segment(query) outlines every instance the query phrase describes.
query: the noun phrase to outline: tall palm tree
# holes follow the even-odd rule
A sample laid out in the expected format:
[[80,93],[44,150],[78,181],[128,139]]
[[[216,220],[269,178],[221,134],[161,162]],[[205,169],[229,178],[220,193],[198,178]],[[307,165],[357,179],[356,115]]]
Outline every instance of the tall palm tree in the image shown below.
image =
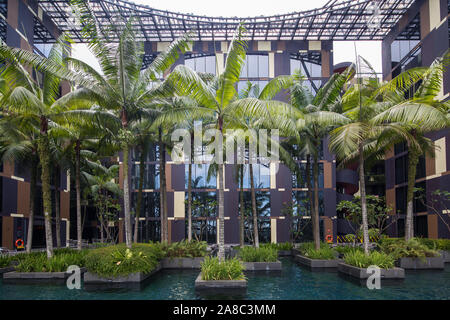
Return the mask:
[[397,102],[387,99],[380,94],[386,87],[398,86],[405,78],[417,77],[418,72],[405,73],[385,84],[379,82],[376,76],[366,79],[359,78],[357,83],[350,86],[342,98],[342,109],[349,122],[333,130],[330,135],[330,150],[336,154],[337,158],[341,161],[341,165],[351,162],[358,161],[359,169],[362,222],[364,250],[367,255],[369,242],[365,179],[365,164],[369,158],[376,159],[381,159],[388,148],[397,142],[404,140],[408,141],[415,148],[420,148],[416,139],[409,134],[408,128],[405,124],[398,122],[394,122],[376,121],[378,115],[392,106]]
[[[69,55],[70,49],[67,43],[68,39],[63,34],[51,48],[48,59],[25,50],[9,47],[3,43],[0,44],[0,57],[4,63],[0,71],[4,80],[13,88],[4,99],[3,106],[4,112],[10,115],[17,115],[30,118],[39,123],[39,132],[37,142],[37,147],[41,168],[41,175],[44,209],[46,246],[47,257],[53,257],[53,247],[51,221],[51,214],[52,210],[50,180],[51,170],[49,131],[53,121],[61,118],[64,112],[68,110],[73,92],[61,97],[59,90],[62,79],[83,81],[67,69],[63,58]],[[27,72],[26,65],[34,68],[35,72],[43,75],[42,84],[39,76],[34,77]]]
[[[431,140],[425,137],[425,133],[431,131],[441,129],[450,126],[450,120],[447,115],[450,108],[450,102],[442,102],[439,98],[443,77],[446,67],[450,61],[450,56],[447,51],[443,56],[436,59],[429,68],[422,69],[420,75],[420,81],[418,85],[411,81],[418,80],[414,77],[404,84],[397,80],[394,84],[388,83],[379,89],[380,93],[395,104],[375,117],[374,120],[377,123],[390,122],[401,122],[410,127],[409,132],[414,139],[416,143],[409,143],[408,154],[408,168],[407,207],[405,227],[405,239],[408,240],[414,237],[413,209],[414,191],[416,176],[417,165],[419,161],[419,157],[426,153],[434,156],[434,146]],[[411,95],[411,90],[416,88],[415,92]],[[404,98],[409,95],[409,99]]]
[[[101,73],[80,60],[70,58],[71,65],[87,77],[89,83],[84,84],[84,91],[78,98],[96,101],[103,109],[111,111],[115,118],[121,125],[117,134],[122,146],[123,168],[123,197],[126,246],[131,247],[132,236],[130,210],[129,169],[129,149],[132,144],[133,137],[130,128],[133,121],[138,121],[144,113],[149,113],[147,107],[154,97],[160,95],[159,87],[153,87],[152,84],[158,81],[159,74],[165,72],[178,59],[180,51],[184,52],[189,48],[188,34],[175,41],[151,63],[149,67],[143,70],[144,48],[144,43],[137,40],[133,26],[133,18],[125,22],[120,21],[115,25],[111,26],[109,32],[97,24],[88,4],[83,1],[75,1],[74,5],[80,22],[85,26],[84,31],[88,41],[88,47],[99,62]],[[114,44],[110,39],[111,32],[119,35],[119,44]]]
[[[237,121],[236,110],[241,109],[244,114],[263,117],[268,115],[271,110],[278,109],[278,112],[285,111],[288,104],[276,101],[266,101],[262,102],[257,98],[237,99],[236,85],[239,80],[239,76],[245,60],[247,44],[243,39],[244,28],[240,25],[237,29],[230,44],[223,72],[218,75],[215,81],[208,84],[196,73],[190,69],[184,66],[177,66],[169,76],[167,80],[176,88],[178,94],[190,97],[198,103],[197,113],[207,118],[214,119],[215,127],[223,137],[224,130],[229,126],[231,120]],[[218,161],[217,165],[218,183],[218,243],[219,248],[218,253],[219,260],[223,261],[225,257],[224,238],[224,166],[222,157],[220,155],[222,150],[216,150]]]

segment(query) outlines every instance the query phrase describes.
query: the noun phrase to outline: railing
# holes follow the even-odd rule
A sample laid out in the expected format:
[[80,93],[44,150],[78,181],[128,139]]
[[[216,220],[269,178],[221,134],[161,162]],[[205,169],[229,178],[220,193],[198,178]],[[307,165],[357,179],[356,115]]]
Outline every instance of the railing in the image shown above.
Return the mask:
[[[350,235],[338,235],[336,239],[337,243],[363,243],[363,238],[361,237],[354,237],[356,236],[348,234]],[[370,242],[378,242],[380,238],[379,236],[370,236],[369,238]]]

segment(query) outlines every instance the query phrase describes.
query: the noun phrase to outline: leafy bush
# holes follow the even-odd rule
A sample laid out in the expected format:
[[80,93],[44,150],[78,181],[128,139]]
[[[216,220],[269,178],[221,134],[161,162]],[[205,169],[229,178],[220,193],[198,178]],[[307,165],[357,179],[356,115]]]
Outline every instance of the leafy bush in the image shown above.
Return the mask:
[[372,265],[374,265],[384,269],[394,268],[395,259],[392,255],[381,252],[375,251],[371,251],[367,256],[363,251],[359,250],[355,250],[349,252],[344,255],[344,259],[345,263],[354,266],[361,268],[366,268]]
[[82,268],[85,264],[86,250],[79,251],[77,250],[65,248],[66,249],[60,249],[54,250],[54,254],[52,258],[48,259],[45,252],[34,252],[29,254],[25,253],[11,257],[11,261],[17,261],[18,265],[15,267],[16,271],[23,272],[65,272],[70,265],[76,265]]
[[332,248],[328,247],[321,247],[319,250],[311,249],[306,250],[303,254],[304,256],[309,258],[312,259],[331,260],[336,259],[336,255],[334,250]]
[[10,256],[4,255],[0,255],[0,268],[8,267],[11,263],[11,261],[12,261]]
[[450,251],[450,239],[436,239],[435,241],[437,244],[437,249],[439,250],[443,250]]
[[285,242],[283,243],[267,243],[261,244],[261,247],[269,247],[274,248],[278,250],[289,251],[293,248],[293,244],[289,242]]
[[278,250],[275,248],[269,246],[257,248],[251,246],[247,246],[240,249],[239,252],[239,257],[245,262],[276,262],[278,257]]
[[160,259],[164,256],[164,252],[159,245],[151,244],[133,244],[131,249],[127,248],[124,244],[94,249],[89,251],[86,257],[86,266],[89,271],[103,277],[112,277],[123,276],[138,272],[149,273],[155,269]]
[[240,261],[235,258],[226,260],[223,262],[219,262],[219,259],[216,257],[206,257],[204,261],[202,262],[201,267],[202,280],[241,280],[245,279],[243,271],[244,267]]
[[333,248],[333,249],[340,254],[344,255],[348,253],[354,252],[355,251],[359,251],[363,252],[363,249],[361,247],[343,246],[337,246]]
[[161,244],[161,248],[165,253],[167,257],[175,258],[184,257],[194,258],[195,257],[204,257],[207,253],[207,243],[204,241],[188,241],[184,240],[182,241],[173,243],[169,245],[168,243]]
[[401,239],[394,241],[385,241],[381,242],[380,247],[381,251],[392,255],[396,259],[404,257],[414,257],[419,258],[432,257],[439,256],[439,253],[435,250],[428,247],[417,239],[413,238],[408,241]]
[[425,245],[430,249],[435,250],[446,250],[450,251],[450,239],[435,239],[421,238],[417,238],[417,240],[421,243]]

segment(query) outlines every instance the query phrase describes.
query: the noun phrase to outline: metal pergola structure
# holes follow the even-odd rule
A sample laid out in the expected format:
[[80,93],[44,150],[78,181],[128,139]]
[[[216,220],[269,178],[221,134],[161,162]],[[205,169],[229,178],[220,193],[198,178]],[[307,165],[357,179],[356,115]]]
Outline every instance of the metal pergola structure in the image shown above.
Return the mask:
[[[199,41],[222,41],[231,40],[239,23],[244,22],[249,40],[382,40],[405,13],[415,0],[331,0],[321,8],[300,12],[279,15],[243,18],[231,17],[210,17],[159,10],[143,5],[139,5],[126,0],[91,0],[86,2],[90,7],[100,25],[109,25],[112,19],[119,16],[127,18],[132,16],[136,18],[134,26],[137,33],[137,38],[142,41],[172,41],[190,30],[196,32],[192,40]],[[81,33],[82,27],[74,22],[69,0],[38,0],[39,4],[61,31],[67,32],[76,42],[84,42]],[[375,28],[370,22],[374,16],[374,3],[378,6]]]

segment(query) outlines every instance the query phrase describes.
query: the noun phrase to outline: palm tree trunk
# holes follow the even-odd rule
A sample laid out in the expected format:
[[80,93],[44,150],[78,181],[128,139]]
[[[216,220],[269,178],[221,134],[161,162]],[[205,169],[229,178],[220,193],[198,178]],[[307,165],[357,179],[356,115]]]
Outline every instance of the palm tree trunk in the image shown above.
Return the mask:
[[137,202],[135,216],[134,240],[135,244],[136,243],[138,242],[138,238],[139,220],[141,210],[142,202],[142,193],[144,180],[145,160],[146,158],[145,147],[142,147],[141,149],[139,169],[139,184],[138,188],[139,188],[137,197]]
[[367,205],[366,200],[365,178],[364,167],[364,160],[363,145],[364,144],[360,143],[359,148],[359,171],[360,189],[361,205],[362,219],[363,235],[364,251],[366,255],[369,253],[368,246],[369,243],[368,228]]
[[124,186],[123,184],[124,194],[124,213],[125,231],[126,245],[129,249],[132,247],[131,230],[130,204],[129,182],[128,176],[129,148],[128,143],[126,142],[123,148],[123,180]]
[[254,242],[254,246],[259,249],[259,242],[258,225],[258,221],[256,203],[256,199],[254,182],[253,165],[254,164],[249,163],[249,170],[251,191],[252,211],[253,222]]
[[81,200],[80,171],[80,142],[79,139],[76,143],[75,150],[76,155],[74,156],[76,157],[75,162],[75,173],[76,195],[76,214],[77,222],[76,220],[77,226],[77,249],[80,250],[82,249],[82,224],[81,219],[82,221],[81,212]]
[[56,230],[55,234],[56,238],[56,243],[57,243],[56,247],[59,248],[61,247],[61,227],[60,206],[60,174],[59,165],[55,166],[55,220]]
[[414,237],[414,223],[413,216],[414,218],[413,209],[414,191],[416,175],[417,165],[419,161],[419,154],[410,148],[408,156],[408,176],[407,199],[407,209],[405,225],[405,240],[407,241]]
[[313,201],[312,187],[311,180],[311,166],[310,155],[307,155],[306,169],[306,184],[308,191],[307,190],[308,195],[309,207],[309,213],[312,219]]
[[240,172],[239,176],[240,180],[240,220],[239,224],[240,230],[240,247],[243,248],[244,246],[244,232],[245,228],[244,224],[245,220],[244,199],[244,185],[243,187],[244,181],[244,165],[240,165]]
[[190,159],[188,166],[188,206],[187,210],[188,226],[188,242],[192,241],[192,162]]
[[30,254],[32,247],[33,232],[34,222],[34,218],[35,196],[36,192],[37,170],[37,160],[36,156],[33,156],[31,162],[32,160],[31,166],[30,189],[30,209],[28,226],[27,237],[26,252]]
[[[161,139],[159,145],[160,151],[160,190],[161,212],[161,233],[162,231],[161,239],[164,243],[169,241],[168,232],[167,208],[166,185],[166,173],[165,169],[166,161],[165,150],[165,146]],[[160,132],[160,139],[161,137],[161,130]]]
[[[224,215],[224,168],[223,159],[219,159],[218,170],[219,179],[218,180],[218,210],[219,224],[218,229],[219,233],[218,256],[220,262],[223,262],[225,259],[225,253],[224,230],[224,220],[225,222]],[[223,120],[220,116],[218,120],[219,129],[222,135],[223,133]]]
[[50,182],[50,150],[48,137],[47,132],[47,121],[44,117],[41,121],[41,136],[38,142],[39,155],[42,169],[41,178],[42,184],[43,204],[44,208],[45,226],[46,248],[47,258],[51,258],[53,255],[52,223],[51,191]]
[[318,188],[319,168],[318,155],[314,153],[313,160],[313,172],[314,194],[314,208],[312,212],[313,233],[315,249],[318,250],[320,249],[320,230],[319,207],[319,195]]

